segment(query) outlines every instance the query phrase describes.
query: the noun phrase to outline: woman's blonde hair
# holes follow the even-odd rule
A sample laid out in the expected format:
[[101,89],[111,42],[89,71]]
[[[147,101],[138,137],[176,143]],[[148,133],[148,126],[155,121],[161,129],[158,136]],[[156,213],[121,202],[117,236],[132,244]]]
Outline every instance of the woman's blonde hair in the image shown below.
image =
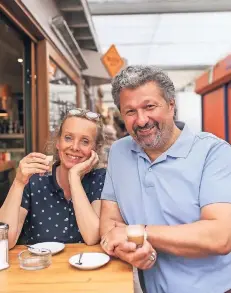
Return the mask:
[[[89,120],[96,124],[97,128],[96,146],[95,150],[99,157],[99,161],[101,158],[102,148],[104,144],[105,140],[103,128],[103,126],[100,116],[98,120],[90,119],[88,118],[84,115],[79,116],[79,115],[72,114],[71,115],[69,111],[64,117],[61,122],[59,126],[50,134],[50,137],[46,144],[45,148],[45,152],[49,153],[54,155],[54,159],[55,161],[60,162],[60,160],[58,152],[56,145],[62,134],[63,126],[66,120],[70,118],[75,117],[84,119]],[[87,109],[83,111],[87,112]]]

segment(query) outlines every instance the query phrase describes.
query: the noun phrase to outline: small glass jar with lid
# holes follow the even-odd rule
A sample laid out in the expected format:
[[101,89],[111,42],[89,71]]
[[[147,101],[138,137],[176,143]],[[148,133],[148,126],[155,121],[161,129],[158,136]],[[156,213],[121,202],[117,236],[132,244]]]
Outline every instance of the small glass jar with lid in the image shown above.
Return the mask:
[[5,223],[0,222],[0,270],[5,269],[9,267],[8,258],[8,250],[9,252],[8,243],[8,235],[9,225]]

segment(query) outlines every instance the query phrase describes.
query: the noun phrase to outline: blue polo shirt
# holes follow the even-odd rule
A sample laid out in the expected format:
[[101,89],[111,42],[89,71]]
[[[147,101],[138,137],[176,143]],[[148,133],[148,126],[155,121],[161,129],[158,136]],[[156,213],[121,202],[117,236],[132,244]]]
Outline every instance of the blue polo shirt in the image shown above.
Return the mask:
[[[110,151],[108,168],[104,188],[102,192],[102,199],[114,201],[118,203],[122,217],[127,224],[172,225],[192,223],[200,219],[200,211],[202,207],[215,203],[231,203],[231,148],[228,143],[209,133],[203,133],[193,134],[186,125],[174,144],[152,163],[149,158],[136,142],[129,136],[114,143]],[[231,254],[223,256],[210,256],[202,258],[189,258],[177,256],[168,253],[158,252],[157,264],[151,269],[144,271],[144,281],[148,293],[222,293],[231,288]]]

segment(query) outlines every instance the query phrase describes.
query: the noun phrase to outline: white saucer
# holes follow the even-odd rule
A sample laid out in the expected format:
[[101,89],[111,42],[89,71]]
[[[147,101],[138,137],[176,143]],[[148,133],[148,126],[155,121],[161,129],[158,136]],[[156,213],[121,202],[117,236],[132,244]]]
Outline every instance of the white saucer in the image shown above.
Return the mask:
[[86,270],[90,270],[98,268],[104,265],[110,261],[110,257],[107,254],[94,252],[85,252],[87,253],[83,253],[81,260],[81,265],[78,264],[80,256],[80,254],[77,254],[73,256],[69,259],[69,263],[73,266],[79,269]]
[[35,248],[39,249],[46,248],[44,249],[49,249],[51,251],[52,255],[53,255],[61,251],[65,248],[65,244],[58,242],[40,242],[42,243],[33,244],[35,245],[30,245],[30,247],[34,247],[33,248],[29,248],[27,249],[31,252],[37,254],[39,254],[39,252],[37,253],[35,249],[32,249]]

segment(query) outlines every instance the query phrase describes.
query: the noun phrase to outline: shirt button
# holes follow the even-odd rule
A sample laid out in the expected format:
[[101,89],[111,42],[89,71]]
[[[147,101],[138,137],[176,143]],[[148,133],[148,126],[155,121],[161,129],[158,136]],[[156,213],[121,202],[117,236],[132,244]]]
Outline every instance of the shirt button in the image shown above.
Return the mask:
[[151,172],[152,172],[152,168],[149,168],[148,171]]

